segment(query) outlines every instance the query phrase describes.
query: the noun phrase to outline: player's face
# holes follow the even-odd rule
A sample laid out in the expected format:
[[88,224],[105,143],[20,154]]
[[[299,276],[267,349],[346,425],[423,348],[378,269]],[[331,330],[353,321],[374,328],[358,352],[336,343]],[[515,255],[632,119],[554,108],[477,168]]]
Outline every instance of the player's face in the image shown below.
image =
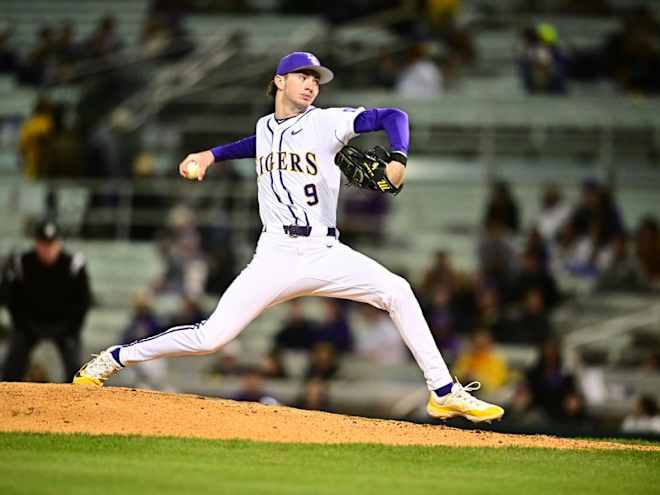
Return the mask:
[[319,92],[319,78],[317,74],[311,71],[301,71],[287,74],[284,89],[285,97],[300,108],[306,108],[314,102]]

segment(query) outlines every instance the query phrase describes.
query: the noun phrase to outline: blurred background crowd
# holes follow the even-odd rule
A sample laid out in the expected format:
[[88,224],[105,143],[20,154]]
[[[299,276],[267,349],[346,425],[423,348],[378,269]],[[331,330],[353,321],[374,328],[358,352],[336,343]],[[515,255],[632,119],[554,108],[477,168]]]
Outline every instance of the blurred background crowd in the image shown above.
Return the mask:
[[[213,168],[202,184],[177,179],[176,164],[185,154],[252,134],[257,117],[272,111],[264,89],[280,56],[294,50],[311,50],[338,75],[332,85],[322,88],[319,106],[393,106],[407,110],[411,121],[411,156],[406,190],[395,199],[349,188],[341,192],[339,226],[341,239],[410,279],[437,344],[455,376],[463,382],[481,381],[483,395],[506,406],[507,414],[496,430],[586,435],[660,435],[660,299],[660,141],[660,27],[656,2],[611,0],[389,0],[346,2],[162,0],[145,1],[0,0],[0,257],[2,262],[0,344],[3,380],[66,381],[85,355],[111,344],[148,337],[168,327],[202,321],[251,255],[260,230],[251,162],[228,162]],[[128,370],[112,383],[331,411],[423,421],[426,394],[420,372],[386,313],[345,301],[304,298],[269,310],[216,356],[152,362]],[[365,136],[360,142],[386,144],[381,136]],[[64,282],[76,288],[51,297]]]

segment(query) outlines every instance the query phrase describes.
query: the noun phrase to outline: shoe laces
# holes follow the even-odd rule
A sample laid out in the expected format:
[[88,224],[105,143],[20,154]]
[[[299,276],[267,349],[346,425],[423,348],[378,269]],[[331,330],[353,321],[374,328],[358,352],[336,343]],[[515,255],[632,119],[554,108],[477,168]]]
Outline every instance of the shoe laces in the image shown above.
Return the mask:
[[465,386],[461,385],[457,378],[456,379],[457,390],[451,393],[465,401],[476,406],[482,406],[484,402],[471,395],[470,392],[476,391],[481,388],[481,383],[477,381],[471,382]]
[[104,351],[99,354],[91,354],[95,358],[90,361],[85,370],[85,372],[103,381],[107,380],[110,377],[119,369],[112,358],[109,353]]

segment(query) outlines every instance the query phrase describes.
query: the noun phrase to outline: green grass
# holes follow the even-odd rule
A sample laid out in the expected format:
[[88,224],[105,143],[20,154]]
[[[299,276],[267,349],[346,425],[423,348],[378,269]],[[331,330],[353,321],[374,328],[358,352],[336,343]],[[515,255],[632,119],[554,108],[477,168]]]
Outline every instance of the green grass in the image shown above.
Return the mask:
[[374,445],[312,445],[133,437],[0,433],[0,494],[68,494],[102,495],[123,494],[274,494],[389,494],[404,495],[442,493],[464,494],[481,493],[586,494],[657,493],[660,486],[660,453],[629,451],[568,451],[514,448],[501,449],[432,447],[401,447]]

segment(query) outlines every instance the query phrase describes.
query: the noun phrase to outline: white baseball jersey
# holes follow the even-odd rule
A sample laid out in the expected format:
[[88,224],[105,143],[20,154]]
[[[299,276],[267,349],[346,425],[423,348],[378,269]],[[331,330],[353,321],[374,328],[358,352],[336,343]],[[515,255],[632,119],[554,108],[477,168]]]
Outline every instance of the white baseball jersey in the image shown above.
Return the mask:
[[256,124],[256,169],[260,215],[263,225],[291,225],[335,227],[337,206],[342,171],[334,163],[335,154],[351,139],[356,136],[354,129],[354,120],[365,108],[330,108],[324,109],[310,106],[304,113],[278,123],[273,114],[262,117]]

